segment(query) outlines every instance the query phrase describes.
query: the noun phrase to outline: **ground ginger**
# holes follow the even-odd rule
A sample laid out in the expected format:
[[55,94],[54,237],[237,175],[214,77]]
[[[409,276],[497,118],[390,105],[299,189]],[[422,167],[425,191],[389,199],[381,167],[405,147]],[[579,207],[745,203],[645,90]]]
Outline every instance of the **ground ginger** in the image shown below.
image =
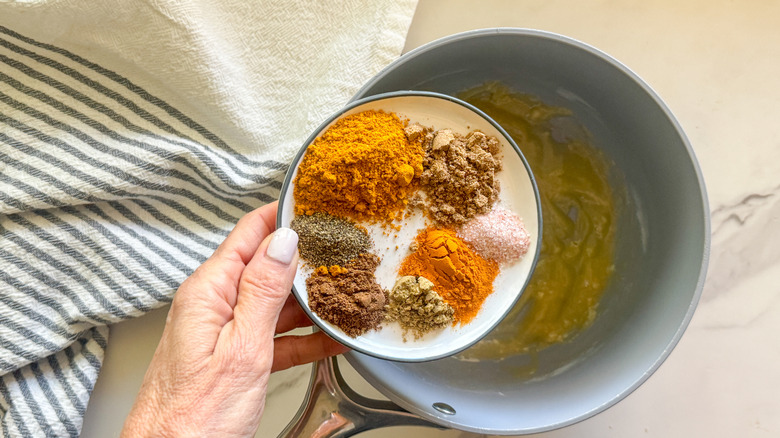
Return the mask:
[[396,280],[395,284],[388,296],[388,301],[385,307],[387,312],[386,321],[394,321],[398,322],[403,331],[403,341],[407,342],[407,337],[410,333],[416,341],[429,332],[447,327],[453,323],[454,309],[442,299],[440,295],[435,291],[433,283],[424,277],[402,276]]
[[370,110],[347,116],[339,120],[309,146],[298,170],[294,185],[295,213],[299,215],[309,215],[321,210],[335,216],[352,218],[359,221],[380,222],[388,223],[401,217],[409,198],[419,186],[419,179],[423,171],[423,156],[422,139],[409,139],[405,132],[406,123],[393,113]]

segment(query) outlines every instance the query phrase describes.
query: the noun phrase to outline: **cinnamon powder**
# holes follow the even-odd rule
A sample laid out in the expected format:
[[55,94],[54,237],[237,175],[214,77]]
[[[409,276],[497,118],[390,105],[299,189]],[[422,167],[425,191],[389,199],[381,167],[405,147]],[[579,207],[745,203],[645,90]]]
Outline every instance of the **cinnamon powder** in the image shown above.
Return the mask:
[[306,281],[309,307],[322,319],[338,327],[351,337],[357,337],[372,329],[378,328],[384,317],[384,311],[388,292],[377,283],[375,276],[375,272],[380,262],[380,258],[372,254],[362,254],[357,258],[343,267],[347,270],[320,270],[313,273]]

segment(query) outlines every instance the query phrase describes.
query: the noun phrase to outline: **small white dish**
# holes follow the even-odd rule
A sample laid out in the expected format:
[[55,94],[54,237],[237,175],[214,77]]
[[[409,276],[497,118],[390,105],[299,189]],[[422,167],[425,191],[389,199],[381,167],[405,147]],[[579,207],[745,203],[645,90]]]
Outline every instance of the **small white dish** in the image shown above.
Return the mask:
[[[339,328],[323,320],[309,308],[305,282],[313,270],[301,262],[293,286],[294,295],[314,323],[335,340],[359,352],[383,359],[407,362],[421,362],[447,357],[467,348],[482,338],[496,326],[512,308],[524,289],[533,270],[539,253],[542,224],[538,191],[530,168],[517,145],[499,125],[475,107],[458,99],[438,93],[415,91],[401,91],[372,96],[352,103],[328,119],[308,138],[294,159],[283,183],[277,217],[277,227],[289,227],[294,215],[293,183],[300,163],[309,145],[340,118],[367,110],[379,110],[396,113],[400,117],[436,130],[448,128],[461,135],[476,130],[499,139],[503,160],[503,170],[497,173],[501,188],[499,204],[520,216],[531,237],[531,242],[527,254],[519,261],[503,268],[494,282],[494,292],[488,296],[476,317],[467,324],[453,326],[429,333],[417,340],[410,336],[404,341],[401,328],[395,323],[383,323],[381,330],[373,330],[354,338],[347,335]],[[427,227],[423,214],[416,213],[407,217],[401,230],[388,237],[380,225],[361,223],[368,231],[374,241],[374,253],[381,257],[382,261],[376,273],[377,280],[383,288],[390,290],[398,277],[397,269],[404,257],[409,254],[408,247],[420,229]]]

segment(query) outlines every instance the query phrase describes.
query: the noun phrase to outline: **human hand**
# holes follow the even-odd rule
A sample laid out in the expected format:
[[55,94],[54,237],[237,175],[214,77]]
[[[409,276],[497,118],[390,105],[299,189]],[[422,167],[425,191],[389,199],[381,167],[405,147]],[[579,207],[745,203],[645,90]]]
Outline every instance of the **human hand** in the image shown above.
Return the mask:
[[137,399],[125,423],[122,436],[254,436],[262,414],[270,373],[344,352],[346,348],[319,332],[304,336],[273,336],[312,323],[290,293],[297,266],[297,235],[290,229],[274,230],[277,207],[276,202],[245,215],[212,256],[182,283],[173,300],[160,342],[147,371]]

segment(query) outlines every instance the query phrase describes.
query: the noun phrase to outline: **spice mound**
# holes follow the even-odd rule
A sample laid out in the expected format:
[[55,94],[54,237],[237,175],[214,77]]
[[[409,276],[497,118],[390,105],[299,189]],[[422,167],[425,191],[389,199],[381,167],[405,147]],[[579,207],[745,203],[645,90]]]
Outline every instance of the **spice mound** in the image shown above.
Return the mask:
[[290,226],[299,236],[299,249],[301,258],[315,267],[338,265],[344,265],[356,258],[361,254],[369,252],[372,245],[371,239],[364,228],[358,226],[348,220],[320,212],[310,215],[296,216],[292,221]]
[[482,256],[504,265],[519,259],[527,253],[530,243],[530,237],[520,217],[508,210],[500,206],[496,206],[486,215],[479,216],[465,224],[458,233],[474,250]]
[[410,142],[405,131],[405,123],[396,114],[370,110],[342,118],[329,128],[309,146],[299,167],[295,182],[294,193],[296,214],[301,215],[322,211],[338,216],[360,220],[390,222],[403,212],[410,196],[416,189],[423,170],[422,161],[424,155],[420,139]]
[[409,275],[424,277],[433,283],[435,289],[454,310],[454,322],[462,324],[470,322],[477,314],[487,296],[493,292],[493,282],[499,271],[499,265],[494,261],[485,259],[473,251],[450,229],[429,228],[422,231],[415,239],[414,245],[417,249],[404,259],[398,273],[403,276]]
[[403,340],[407,341],[407,335],[410,331],[416,339],[420,339],[423,335],[432,331],[446,327],[453,322],[454,309],[442,299],[440,295],[433,290],[434,284],[424,277],[404,276],[398,279],[389,295],[389,302],[386,307],[388,322],[397,321],[403,330]]
[[486,136],[483,132],[475,131],[464,137],[448,129],[439,130],[434,136],[428,136],[425,146],[426,153],[421,181],[422,187],[427,195],[424,207],[435,222],[446,225],[450,224],[459,225],[480,214],[487,213],[498,198],[500,188],[495,173],[501,170],[500,147],[497,138]]
[[318,269],[307,279],[306,284],[308,292],[308,303],[311,310],[326,321],[338,327],[351,337],[357,337],[372,329],[378,328],[384,318],[384,310],[387,299],[387,292],[377,283],[374,273],[381,260],[374,254],[361,254],[358,258],[347,264],[342,268]]

